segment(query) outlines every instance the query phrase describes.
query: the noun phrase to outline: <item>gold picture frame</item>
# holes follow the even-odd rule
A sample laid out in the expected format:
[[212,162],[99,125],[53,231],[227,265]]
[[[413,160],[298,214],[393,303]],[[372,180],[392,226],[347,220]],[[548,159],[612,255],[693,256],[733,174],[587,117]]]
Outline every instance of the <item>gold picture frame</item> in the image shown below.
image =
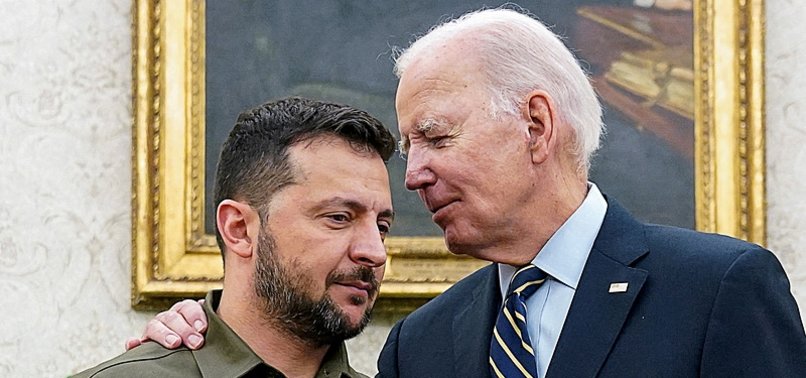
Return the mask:
[[[205,53],[204,0],[135,0],[133,7],[133,200],[132,306],[139,309],[154,309],[183,297],[199,297],[212,288],[220,287],[223,273],[221,258],[212,235],[205,234],[203,225],[204,177]],[[695,143],[695,215],[697,229],[731,235],[761,244],[765,243],[763,22],[763,0],[694,0]],[[387,306],[403,308],[439,294],[461,277],[486,263],[452,255],[445,248],[441,237],[389,238],[387,244],[389,259],[381,293]]]

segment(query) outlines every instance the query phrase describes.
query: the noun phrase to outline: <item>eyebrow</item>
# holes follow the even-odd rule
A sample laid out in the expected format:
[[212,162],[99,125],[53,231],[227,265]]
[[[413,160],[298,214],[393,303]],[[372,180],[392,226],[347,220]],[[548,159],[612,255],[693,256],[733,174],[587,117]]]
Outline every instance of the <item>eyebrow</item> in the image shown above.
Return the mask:
[[[435,118],[426,118],[417,122],[414,127],[415,131],[420,134],[424,134],[437,128],[446,126],[448,122]],[[398,148],[400,153],[404,155],[407,153],[410,147],[410,140],[406,135],[401,135],[401,139],[398,143]]]
[[[361,202],[355,200],[343,197],[334,197],[320,203],[315,209],[322,209],[331,206],[344,206],[349,208],[354,211],[359,212],[369,212],[369,208]],[[395,214],[392,209],[385,209],[378,213],[378,216],[384,218],[389,218],[390,220],[394,220]]]
[[426,133],[434,129],[445,125],[447,123],[439,119],[434,118],[427,118],[418,122],[415,126],[416,130],[421,133]]

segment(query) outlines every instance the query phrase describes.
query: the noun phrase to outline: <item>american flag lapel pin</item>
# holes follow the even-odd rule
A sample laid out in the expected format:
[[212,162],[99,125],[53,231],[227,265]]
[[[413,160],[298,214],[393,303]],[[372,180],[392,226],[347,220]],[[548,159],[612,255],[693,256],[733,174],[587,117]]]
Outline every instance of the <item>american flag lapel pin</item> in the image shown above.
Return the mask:
[[614,282],[610,284],[608,292],[611,293],[622,293],[627,292],[628,288],[628,283],[626,282]]

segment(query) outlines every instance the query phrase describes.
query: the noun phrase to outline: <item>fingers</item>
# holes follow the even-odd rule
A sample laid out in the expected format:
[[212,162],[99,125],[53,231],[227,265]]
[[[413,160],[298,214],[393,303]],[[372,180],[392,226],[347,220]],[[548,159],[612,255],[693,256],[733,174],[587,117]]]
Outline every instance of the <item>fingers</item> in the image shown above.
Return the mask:
[[125,345],[125,350],[127,351],[132,349],[142,344],[142,340],[138,338],[131,337],[126,340]]
[[191,325],[196,332],[201,333],[205,332],[207,328],[207,322],[206,315],[202,306],[203,306],[204,300],[195,301],[187,299],[177,303],[170,309],[179,313],[187,322],[187,324]]
[[174,310],[170,310],[160,313],[148,323],[144,337],[153,340],[170,349],[174,349],[183,344],[192,349],[197,349],[203,345],[203,337],[194,328],[189,325],[187,320],[178,312]]
[[156,342],[169,349],[175,349],[181,345],[181,339],[179,335],[167,327],[166,322],[170,323],[174,319],[169,319],[180,315],[166,311],[158,314],[147,323],[145,331],[141,340],[151,340]]
[[126,343],[127,349],[135,347],[145,341],[152,340],[169,349],[177,349],[182,343],[191,349],[199,349],[204,343],[204,339],[201,333],[206,331],[207,327],[206,315],[202,306],[204,301],[184,300],[173,305],[169,310],[159,313],[152,319],[148,323],[141,339],[129,339]]

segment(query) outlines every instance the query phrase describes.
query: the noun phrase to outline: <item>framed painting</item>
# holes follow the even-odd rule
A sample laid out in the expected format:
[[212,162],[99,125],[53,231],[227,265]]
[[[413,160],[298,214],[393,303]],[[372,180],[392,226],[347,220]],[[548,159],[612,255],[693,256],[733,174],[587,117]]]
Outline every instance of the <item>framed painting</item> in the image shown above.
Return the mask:
[[[134,71],[132,305],[137,308],[156,308],[181,297],[195,297],[221,285],[223,270],[213,231],[212,179],[219,148],[240,111],[274,98],[295,95],[345,103],[367,110],[396,131],[394,108],[395,77],[392,72],[394,52],[437,22],[469,10],[500,5],[474,1],[409,1],[371,2],[292,0],[257,1],[135,0],[133,57]],[[732,235],[761,244],[765,243],[763,92],[763,4],[761,0],[680,0],[691,8],[674,10],[637,6],[630,0],[532,0],[518,3],[555,29],[585,65],[604,104],[608,136],[592,167],[591,178],[607,193],[612,194],[641,219]],[[406,310],[439,293],[486,262],[450,254],[417,196],[403,189],[404,160],[393,158],[389,164],[396,218],[393,235],[387,239],[388,265],[381,291],[381,307]]]

